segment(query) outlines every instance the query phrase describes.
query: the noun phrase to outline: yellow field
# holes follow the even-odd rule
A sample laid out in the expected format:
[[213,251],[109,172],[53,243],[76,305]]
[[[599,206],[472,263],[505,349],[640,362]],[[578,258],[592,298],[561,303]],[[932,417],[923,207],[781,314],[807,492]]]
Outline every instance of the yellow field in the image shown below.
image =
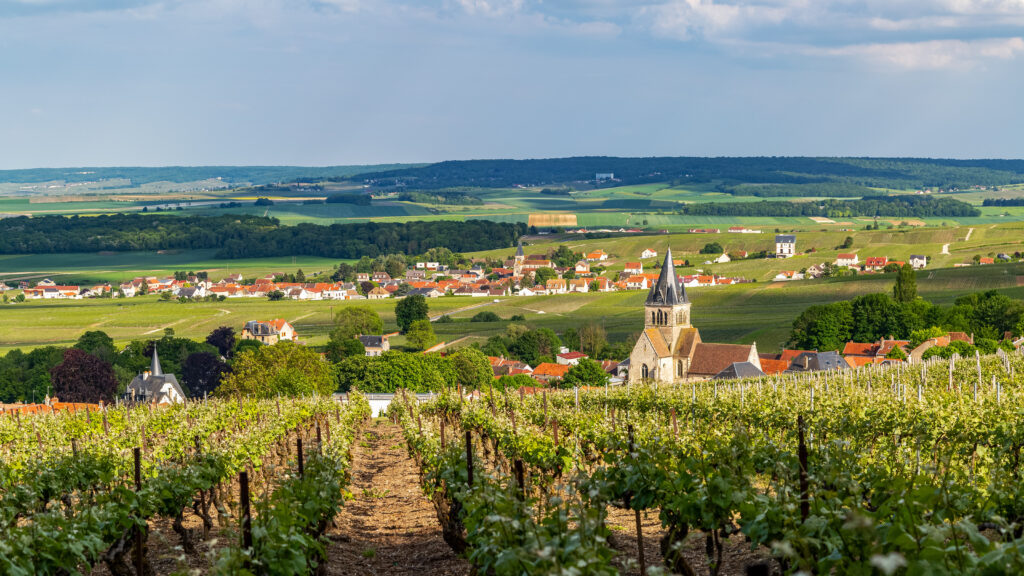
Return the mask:
[[531,213],[528,218],[528,225],[541,227],[548,226],[577,226],[577,216],[573,214],[545,213]]

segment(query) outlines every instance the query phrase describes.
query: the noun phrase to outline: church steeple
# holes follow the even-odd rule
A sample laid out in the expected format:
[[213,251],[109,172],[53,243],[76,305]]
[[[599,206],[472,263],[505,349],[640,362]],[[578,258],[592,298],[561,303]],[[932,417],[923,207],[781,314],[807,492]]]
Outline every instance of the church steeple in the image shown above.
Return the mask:
[[680,282],[676,274],[670,248],[667,248],[665,259],[658,280],[651,290],[645,302],[646,306],[662,306],[668,307],[689,303],[685,288]]
[[523,247],[521,238],[520,240],[519,238],[517,249],[515,256],[516,260],[521,260],[525,258]]
[[159,376],[163,374],[159,360],[156,345],[154,344],[152,360],[151,365],[151,376]]

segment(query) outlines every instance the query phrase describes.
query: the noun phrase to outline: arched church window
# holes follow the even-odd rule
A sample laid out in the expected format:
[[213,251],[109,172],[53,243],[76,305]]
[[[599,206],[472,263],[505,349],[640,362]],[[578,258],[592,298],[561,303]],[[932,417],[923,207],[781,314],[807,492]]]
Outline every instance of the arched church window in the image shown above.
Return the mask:
[[678,362],[677,360],[677,376],[680,377],[684,377],[684,372],[683,363],[680,359]]
[[641,375],[643,379],[645,379],[649,378],[649,372],[648,365],[644,364],[641,369]]

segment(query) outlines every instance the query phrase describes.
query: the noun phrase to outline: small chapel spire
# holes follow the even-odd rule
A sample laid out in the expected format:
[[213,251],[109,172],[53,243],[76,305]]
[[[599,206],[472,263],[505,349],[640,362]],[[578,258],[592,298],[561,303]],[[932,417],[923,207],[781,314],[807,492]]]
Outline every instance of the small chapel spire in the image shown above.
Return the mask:
[[151,376],[159,376],[163,374],[159,360],[156,345],[154,344],[152,360],[151,367]]

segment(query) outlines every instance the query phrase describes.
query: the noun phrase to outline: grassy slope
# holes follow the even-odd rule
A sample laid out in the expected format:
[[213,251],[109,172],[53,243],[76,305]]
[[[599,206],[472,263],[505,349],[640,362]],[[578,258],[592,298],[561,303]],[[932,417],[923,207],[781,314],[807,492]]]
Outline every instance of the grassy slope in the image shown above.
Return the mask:
[[[282,317],[294,322],[303,339],[314,344],[325,342],[329,334],[331,307],[336,311],[353,303],[333,302],[271,302],[260,299],[240,299],[214,303],[184,304],[161,302],[152,296],[125,300],[102,300],[59,302],[33,302],[3,307],[4,322],[0,323],[0,350],[72,343],[85,330],[103,330],[122,343],[135,338],[156,338],[169,326],[179,335],[201,339],[219,325],[230,325],[239,330],[246,320]],[[875,276],[839,280],[786,283],[762,283],[688,290],[693,304],[693,319],[706,341],[758,343],[760,351],[777,350],[786,340],[792,320],[808,306],[891,289],[892,276]],[[488,303],[486,309],[506,318],[514,314],[525,314],[527,325],[549,327],[560,333],[568,327],[591,321],[603,324],[612,340],[621,340],[642,328],[641,309],[645,294],[641,292],[504,298],[497,305],[484,298],[446,297],[429,301],[433,314]],[[973,268],[926,271],[919,275],[919,289],[924,298],[947,305],[960,294],[995,288],[1015,297],[1024,297],[1024,285],[1018,287],[1018,277],[1024,278],[1024,263]],[[508,322],[476,323],[460,322],[434,325],[440,339],[449,342],[465,336],[479,340],[504,330]],[[394,330],[394,300],[365,302],[380,313],[388,330]],[[481,310],[476,309],[452,313],[453,318],[464,321]]]
[[109,253],[23,255],[0,255],[0,279],[10,283],[15,280],[50,277],[56,282],[120,282],[138,276],[169,276],[176,270],[195,271],[208,270],[212,278],[218,279],[234,273],[241,273],[248,277],[274,272],[292,272],[301,267],[305,273],[331,270],[340,260],[307,256],[228,260],[214,259],[215,249],[189,251]]

